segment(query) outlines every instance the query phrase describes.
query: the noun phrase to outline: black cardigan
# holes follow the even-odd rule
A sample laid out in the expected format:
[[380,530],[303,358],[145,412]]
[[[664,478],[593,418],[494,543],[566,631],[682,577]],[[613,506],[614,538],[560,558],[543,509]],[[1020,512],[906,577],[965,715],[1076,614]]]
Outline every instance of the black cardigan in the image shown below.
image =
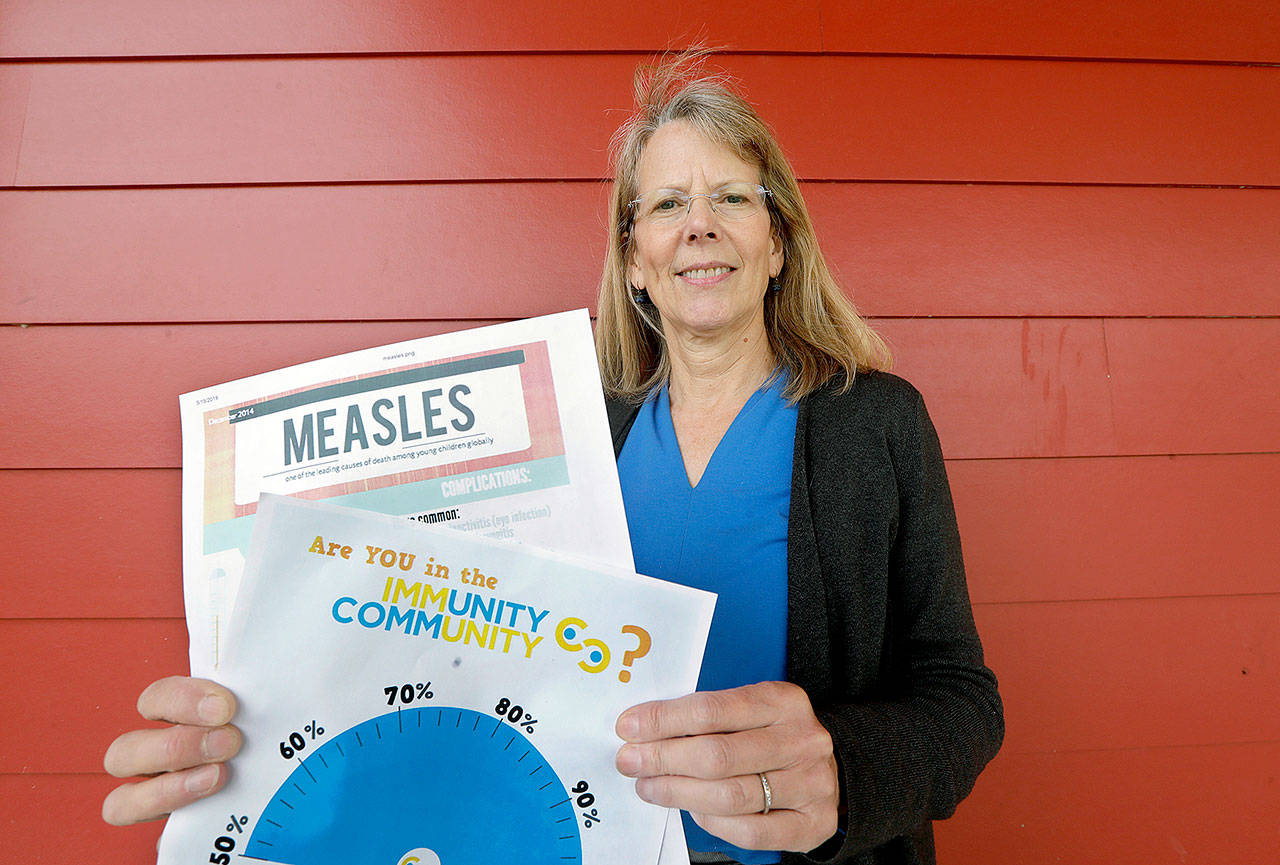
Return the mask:
[[[812,853],[821,861],[873,865],[924,865],[935,862],[931,821],[950,816],[1002,742],[1005,725],[995,677],[985,664],[968,597],[957,526],[939,443],[919,392],[904,380],[885,372],[858,373],[850,390],[842,394],[829,386],[799,401],[788,530],[787,678],[806,690],[819,719],[832,736],[846,811],[843,844],[835,839]],[[638,410],[635,404],[607,401],[616,455],[620,452]],[[784,865],[814,862],[808,855],[783,854]]]

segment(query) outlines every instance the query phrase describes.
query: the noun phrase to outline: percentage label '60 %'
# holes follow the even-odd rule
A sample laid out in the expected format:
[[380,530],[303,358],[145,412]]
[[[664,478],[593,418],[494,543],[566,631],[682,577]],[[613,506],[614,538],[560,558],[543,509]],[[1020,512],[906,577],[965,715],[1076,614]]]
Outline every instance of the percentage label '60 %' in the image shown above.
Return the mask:
[[[292,759],[296,752],[305,750],[308,740],[301,732],[294,731],[290,734],[287,740],[279,743],[279,750],[282,757],[286,759]],[[305,733],[309,734],[311,740],[315,740],[326,731],[313,720],[304,726]]]

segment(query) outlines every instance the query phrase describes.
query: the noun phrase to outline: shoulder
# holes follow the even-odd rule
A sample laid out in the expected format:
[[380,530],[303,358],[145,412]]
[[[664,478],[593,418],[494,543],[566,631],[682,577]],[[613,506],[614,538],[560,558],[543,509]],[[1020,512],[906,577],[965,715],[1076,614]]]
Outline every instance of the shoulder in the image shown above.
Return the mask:
[[605,396],[605,404],[607,416],[616,457],[620,455],[623,445],[640,407],[637,403]]
[[923,412],[923,396],[908,380],[891,373],[873,370],[856,374],[852,387],[842,391],[840,385],[844,382],[831,382],[804,398],[802,402],[806,410],[808,426],[819,430],[880,431],[897,428]]
[[611,430],[616,431],[621,426],[630,422],[638,411],[639,405],[629,401],[605,396],[605,406],[608,419]]

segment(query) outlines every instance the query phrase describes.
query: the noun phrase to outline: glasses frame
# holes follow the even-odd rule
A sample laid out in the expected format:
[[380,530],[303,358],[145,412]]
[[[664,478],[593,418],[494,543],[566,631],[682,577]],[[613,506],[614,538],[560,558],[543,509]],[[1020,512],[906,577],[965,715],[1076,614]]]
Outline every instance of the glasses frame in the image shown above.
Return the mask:
[[[734,221],[747,218],[750,214],[739,217],[729,216],[718,209],[716,205],[716,198],[722,196],[727,193],[722,189],[716,192],[687,194],[679,190],[664,190],[680,194],[686,198],[683,215],[679,217],[671,217],[670,225],[677,225],[686,220],[691,212],[693,200],[697,198],[706,198],[713,212],[722,217]],[[769,199],[774,195],[768,187],[758,184],[744,184],[763,197],[761,209],[767,212]],[[643,194],[627,203],[632,225],[642,218],[637,213],[637,206],[645,200]],[[663,224],[664,220],[656,220],[656,224]]]

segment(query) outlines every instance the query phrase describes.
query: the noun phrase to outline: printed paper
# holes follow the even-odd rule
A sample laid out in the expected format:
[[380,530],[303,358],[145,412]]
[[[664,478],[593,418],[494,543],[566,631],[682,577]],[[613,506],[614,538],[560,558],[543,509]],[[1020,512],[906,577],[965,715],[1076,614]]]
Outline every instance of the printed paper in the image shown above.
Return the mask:
[[[631,704],[687,694],[695,687],[715,596],[566,555],[362,511],[266,494],[261,501],[219,678],[239,696],[245,744],[226,789],[171,816],[160,846],[160,863],[257,861],[311,865],[483,865],[513,857],[525,862],[657,863],[669,812],[642,802],[614,766],[616,716]],[[668,839],[664,854],[684,853]]]

